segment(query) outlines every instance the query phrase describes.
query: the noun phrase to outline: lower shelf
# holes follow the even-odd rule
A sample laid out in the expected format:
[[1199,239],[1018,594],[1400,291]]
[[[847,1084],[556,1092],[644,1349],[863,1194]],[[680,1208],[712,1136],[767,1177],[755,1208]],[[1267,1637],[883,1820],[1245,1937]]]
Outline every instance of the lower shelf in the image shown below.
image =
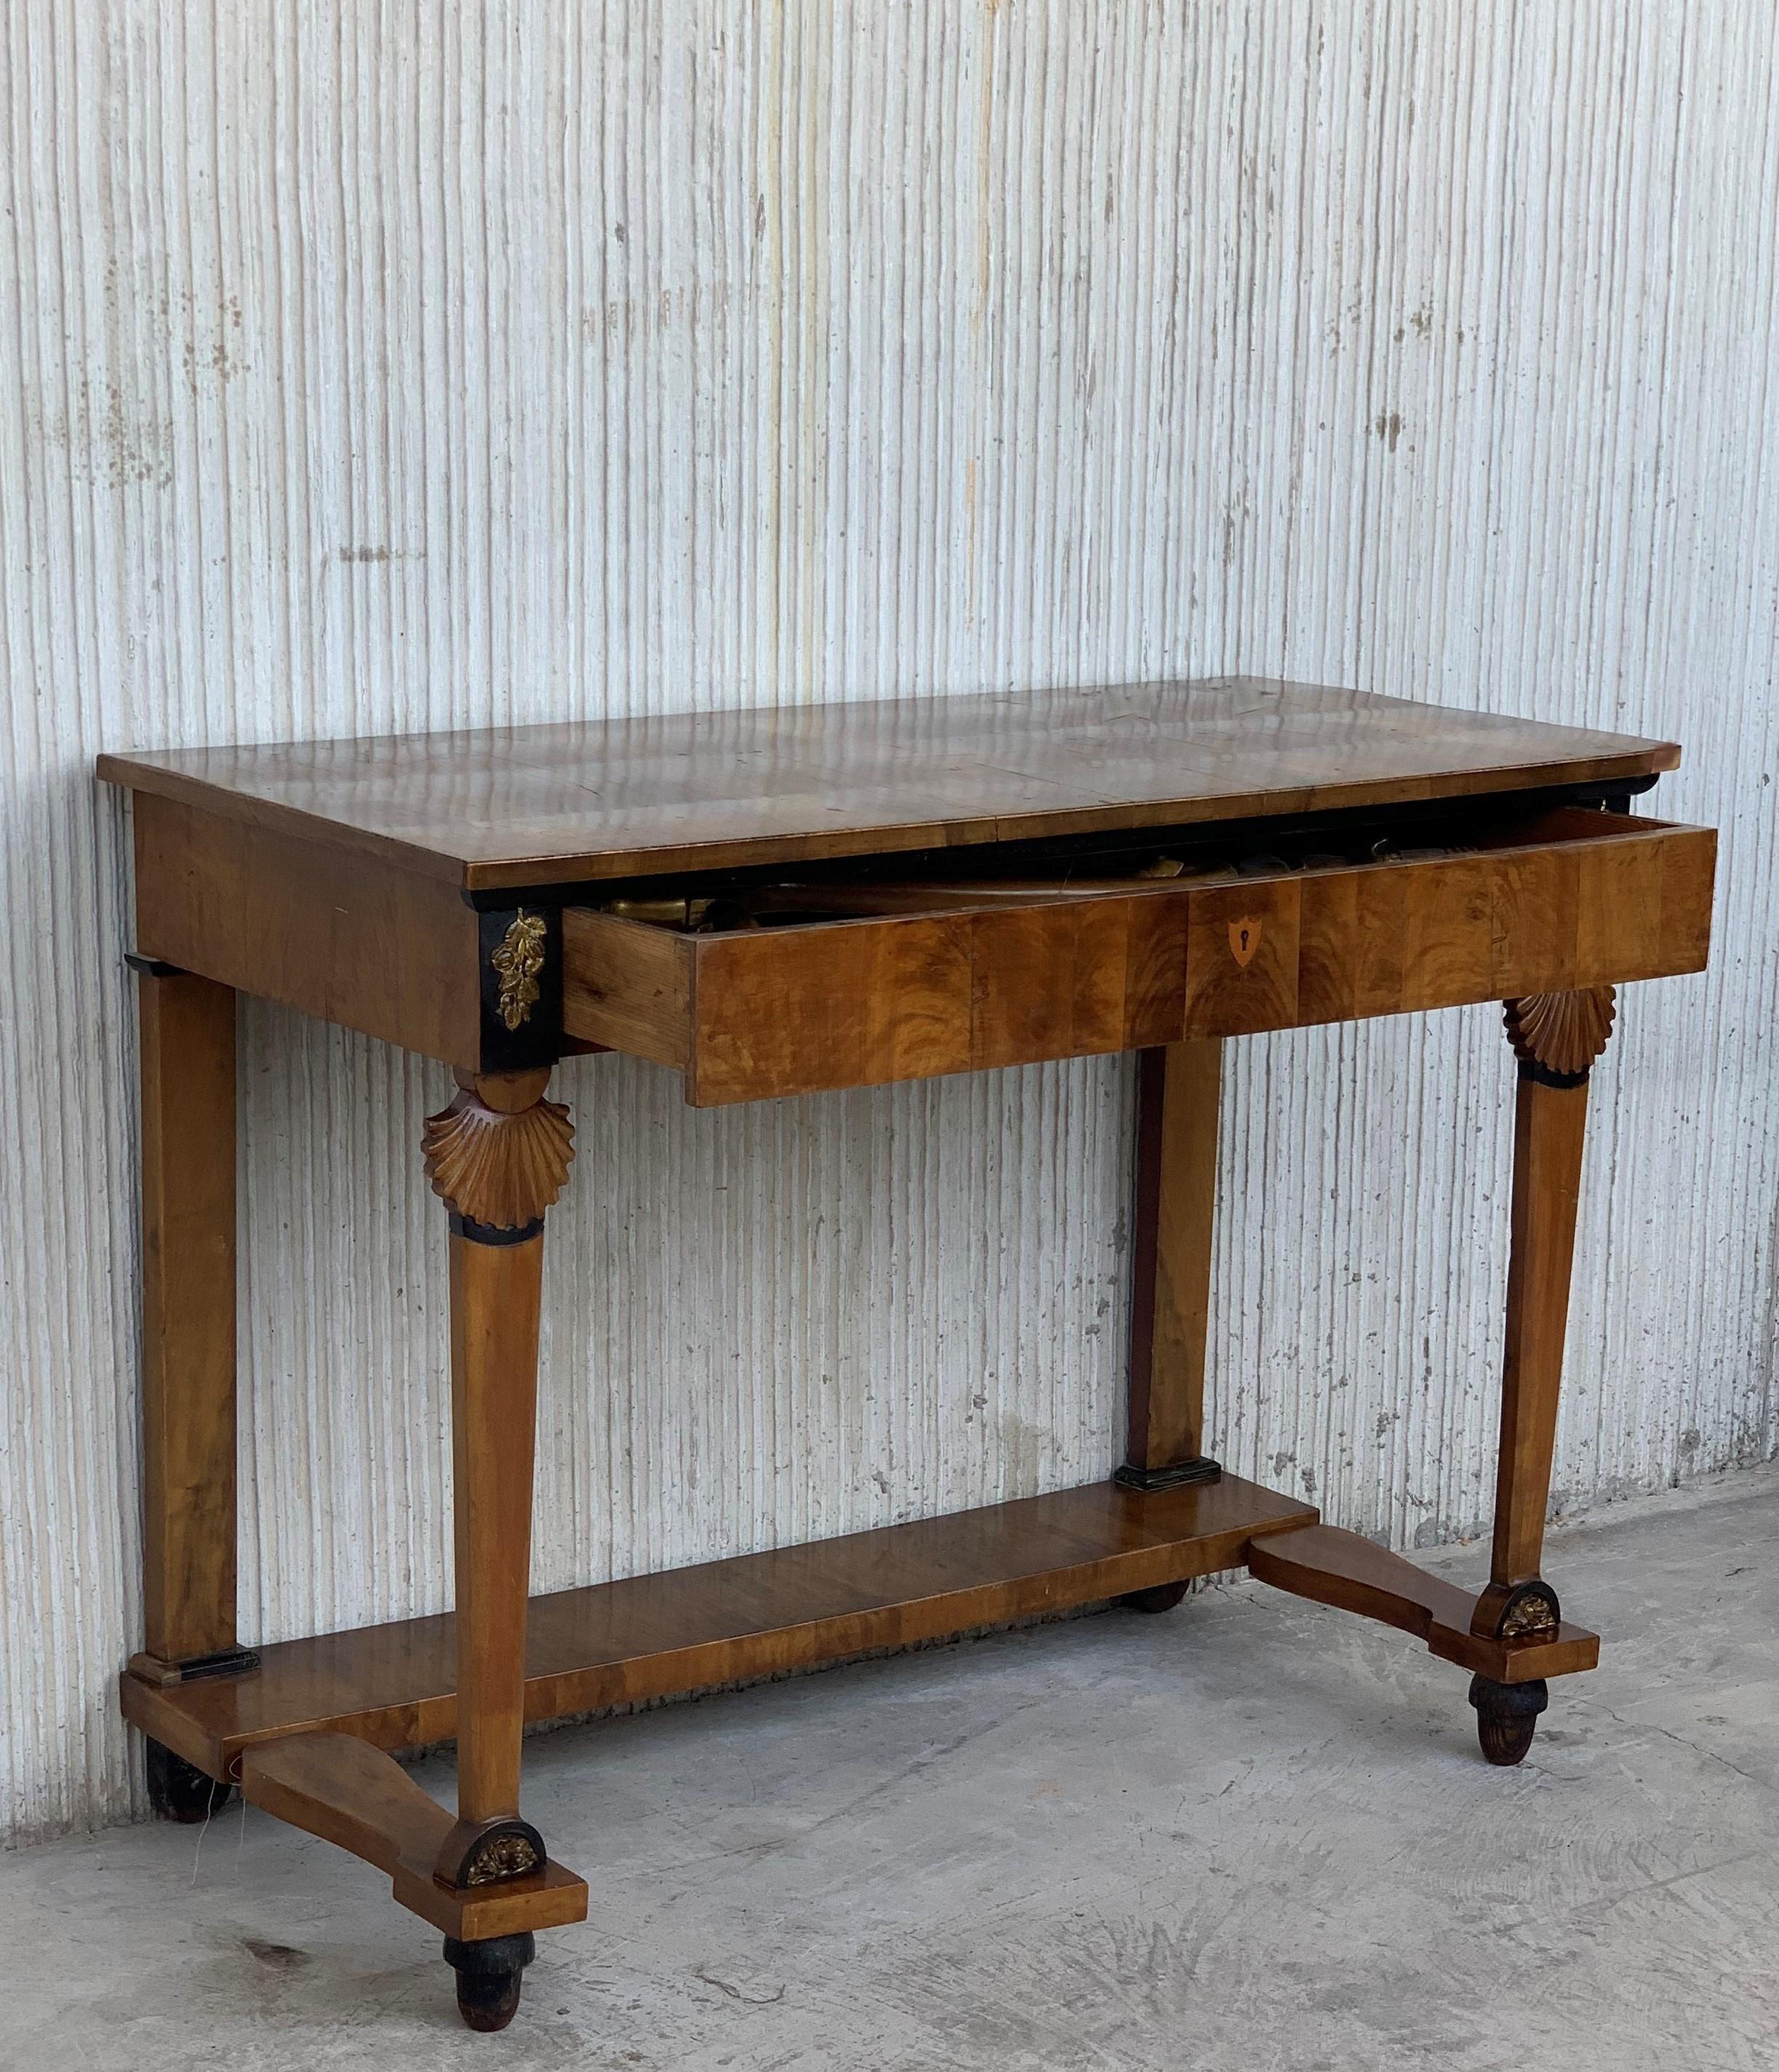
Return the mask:
[[[530,1605],[526,1716],[537,1720],[687,1692],[1051,1612],[1242,1565],[1255,1537],[1315,1523],[1315,1508],[1229,1475],[1218,1482],[1144,1494],[1103,1483],[919,1522],[534,1598]],[[256,1672],[162,1687],[124,1675],[122,1709],[132,1723],[213,1776],[230,1775],[246,1746],[301,1729],[337,1729],[387,1749],[450,1739],[455,1732],[454,1622],[446,1614],[265,1646]]]

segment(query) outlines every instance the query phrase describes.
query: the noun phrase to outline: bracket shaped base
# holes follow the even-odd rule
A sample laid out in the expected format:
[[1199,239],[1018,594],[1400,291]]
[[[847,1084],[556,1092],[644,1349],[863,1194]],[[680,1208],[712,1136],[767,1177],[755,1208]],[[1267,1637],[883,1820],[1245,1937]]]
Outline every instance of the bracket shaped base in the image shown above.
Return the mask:
[[1472,1594],[1354,1533],[1319,1524],[1254,1538],[1248,1550],[1247,1566],[1255,1578],[1297,1596],[1357,1613],[1423,1638],[1431,1652],[1498,1685],[1526,1684],[1595,1667],[1599,1656],[1598,1635],[1568,1622],[1526,1636],[1478,1634],[1472,1628],[1477,1600]]
[[434,1873],[442,1850],[457,1825],[451,1813],[430,1798],[392,1756],[352,1736],[322,1729],[255,1742],[244,1749],[240,1760],[241,1789],[248,1802],[377,1866],[391,1877],[393,1898],[448,1936],[466,1943],[574,1923],[586,1917],[589,1893],[585,1881],[561,1865],[545,1860],[534,1872],[458,1889],[446,1885]]

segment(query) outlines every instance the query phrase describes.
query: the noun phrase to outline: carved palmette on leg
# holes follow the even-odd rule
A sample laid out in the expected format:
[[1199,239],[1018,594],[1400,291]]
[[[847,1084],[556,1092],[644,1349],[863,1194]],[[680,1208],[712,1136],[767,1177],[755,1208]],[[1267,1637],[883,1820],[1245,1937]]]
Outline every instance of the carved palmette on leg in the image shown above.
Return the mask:
[[1586,1079],[1594,1061],[1601,1054],[1612,1033],[1616,1012],[1615,989],[1605,987],[1527,996],[1504,1003],[1504,1024],[1508,1040],[1526,1075],[1559,1087],[1579,1085]]
[[481,1227],[503,1231],[524,1230],[538,1223],[564,1190],[572,1157],[573,1128],[566,1105],[540,1098],[548,1074],[536,1072],[461,1079],[458,1094],[445,1110],[425,1120],[422,1140],[427,1174],[433,1190],[456,1215]]

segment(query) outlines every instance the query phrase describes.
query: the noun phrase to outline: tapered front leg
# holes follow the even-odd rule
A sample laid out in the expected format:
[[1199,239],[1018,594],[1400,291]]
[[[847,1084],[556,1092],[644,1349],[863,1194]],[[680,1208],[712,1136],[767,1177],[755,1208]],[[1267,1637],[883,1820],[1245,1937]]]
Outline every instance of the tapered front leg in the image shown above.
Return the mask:
[[536,1872],[545,1856],[540,1837],[518,1818],[544,1217],[565,1183],[573,1133],[565,1107],[543,1099],[548,1071],[475,1076],[460,1074],[458,1097],[425,1125],[428,1177],[451,1213],[450,1280],[458,1684],[458,1819],[439,1852],[436,1874],[458,1889]]
[[1522,998],[1506,1005],[1506,1030],[1518,1061],[1505,1367],[1490,1584],[1477,1601],[1472,1630],[1504,1639],[1554,1630],[1560,1618],[1555,1593],[1539,1575],[1559,1399],[1590,1071],[1609,1037],[1615,1012],[1611,988]]

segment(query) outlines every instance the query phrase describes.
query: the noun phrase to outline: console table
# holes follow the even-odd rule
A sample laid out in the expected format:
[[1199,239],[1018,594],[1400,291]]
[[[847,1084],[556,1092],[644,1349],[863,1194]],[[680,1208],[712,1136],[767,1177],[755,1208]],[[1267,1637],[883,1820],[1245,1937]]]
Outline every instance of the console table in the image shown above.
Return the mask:
[[[147,1736],[149,1790],[163,1815],[201,1818],[225,1788],[387,1870],[396,1900],[442,1931],[464,2018],[482,2029],[511,2020],[536,1931],[585,1918],[588,1889],[521,1814],[524,1725],[1111,1598],[1165,1610],[1196,1576],[1242,1565],[1271,1585],[1398,1626],[1468,1672],[1484,1754],[1500,1763],[1525,1755],[1551,1676],[1594,1665],[1597,1637],[1564,1619],[1541,1567],[1590,1068],[1610,1036],[1617,985],[1704,967],[1715,857],[1713,832],[1631,816],[1630,800],[1679,760],[1673,745],[1424,706],[1346,690],[1240,678],[101,758],[99,775],[134,793],[142,1149],[144,1645],[121,1679],[124,1715]],[[607,1048],[680,1073],[688,1102],[715,1105],[1120,1050],[1140,1054],[1127,1461],[1105,1482],[885,1529],[529,1599],[529,1536],[544,1217],[568,1181],[573,1125],[545,1088],[559,1057]],[[1490,1582],[1474,1597],[1206,1457],[1202,1411],[1222,1039],[1259,1031],[1485,1001],[1502,1002],[1518,1079],[1506,1355]],[[456,1614],[249,1649],[236,1634],[235,994],[253,993],[445,1062],[458,1087],[417,1148],[449,1217]],[[388,1751],[455,1737],[456,1811],[428,1796]]]

